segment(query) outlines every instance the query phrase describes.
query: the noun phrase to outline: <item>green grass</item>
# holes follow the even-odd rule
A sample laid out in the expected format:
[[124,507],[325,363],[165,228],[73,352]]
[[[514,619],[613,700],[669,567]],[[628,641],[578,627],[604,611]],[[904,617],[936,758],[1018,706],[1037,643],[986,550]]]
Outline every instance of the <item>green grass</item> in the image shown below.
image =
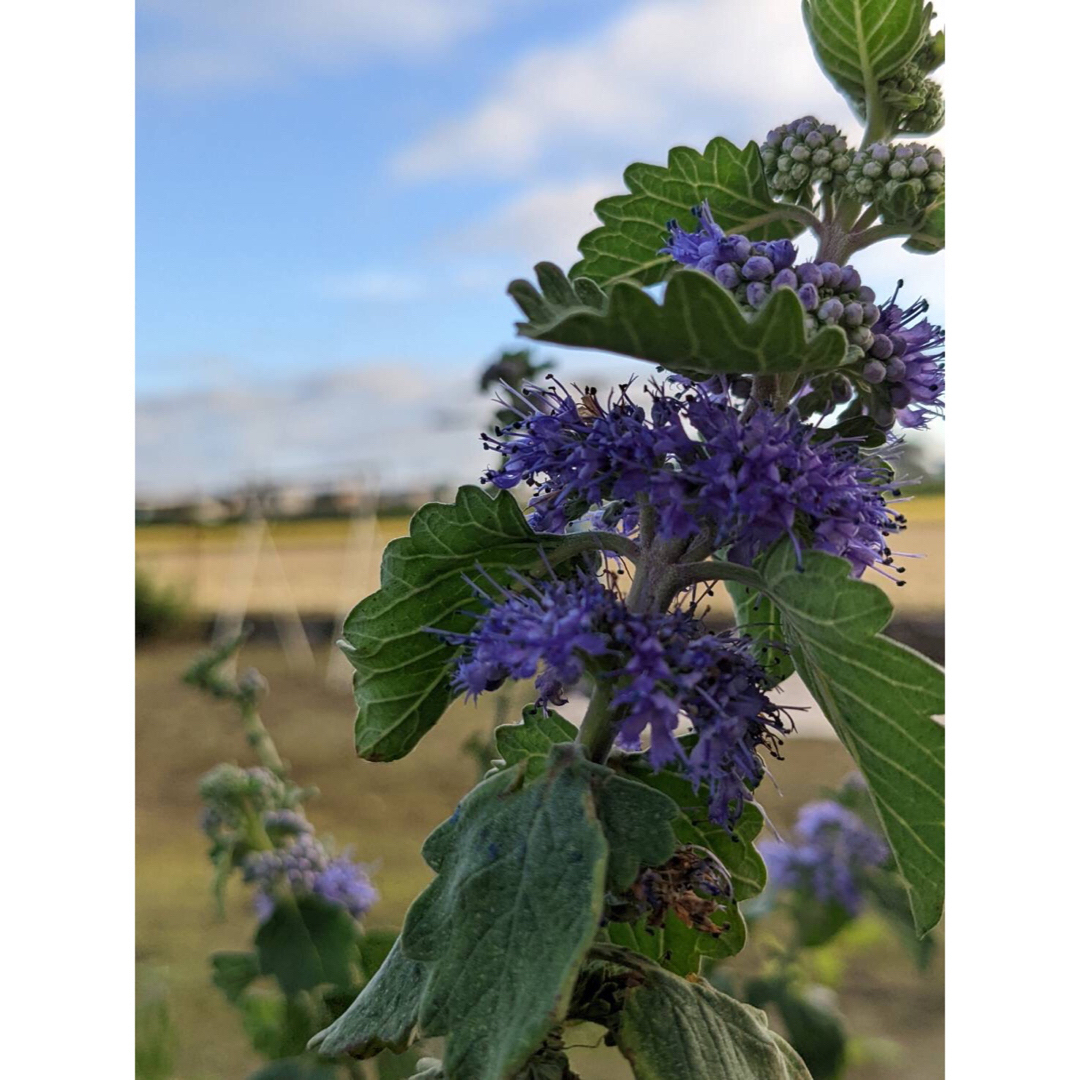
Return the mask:
[[[257,1066],[235,1014],[209,982],[208,955],[215,950],[247,948],[255,922],[238,882],[228,896],[226,920],[218,919],[209,890],[210,875],[198,822],[197,778],[220,760],[249,763],[233,711],[181,685],[179,676],[197,651],[192,645],[163,644],[142,649],[137,656],[137,973],[143,998],[165,998],[175,1080],[240,1080]],[[241,667],[257,666],[271,683],[262,716],[300,784],[316,784],[321,794],[308,805],[317,829],[352,847],[358,859],[370,863],[382,898],[369,917],[371,926],[398,926],[409,903],[432,876],[418,854],[423,837],[448,814],[477,777],[477,762],[461,749],[469,734],[485,734],[492,721],[492,707],[457,704],[409,757],[393,764],[374,764],[357,760],[351,742],[352,705],[348,688],[330,688],[319,677],[289,673],[280,652],[269,646],[251,646],[240,656]],[[852,1070],[847,1080],[935,1080],[942,1075],[942,1003],[940,962],[926,978],[917,975],[893,939],[869,929],[872,939],[849,958],[842,998],[852,1029],[873,1039],[892,1039],[902,1047],[897,1065],[867,1063]],[[837,743],[795,739],[772,769],[785,796],[781,799],[766,781],[761,798],[781,831],[789,827],[799,805],[850,772],[850,760]],[[574,1056],[584,1080],[624,1080],[629,1074],[614,1051],[603,1049]],[[774,928],[764,927],[738,963],[759,963]],[[574,1044],[599,1036],[595,1028],[571,1033]],[[153,1035],[162,1016],[146,1014]]]

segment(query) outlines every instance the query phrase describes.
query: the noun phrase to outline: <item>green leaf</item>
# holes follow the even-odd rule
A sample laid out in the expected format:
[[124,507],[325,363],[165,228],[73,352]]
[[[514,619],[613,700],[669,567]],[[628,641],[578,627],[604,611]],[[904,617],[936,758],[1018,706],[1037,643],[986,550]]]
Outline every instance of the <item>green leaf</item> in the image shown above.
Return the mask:
[[307,896],[291,901],[279,901],[270,917],[260,926],[255,939],[261,973],[275,977],[287,996],[322,985],[355,985],[359,965],[358,926],[345,909],[314,896]]
[[685,1080],[689,1077],[734,1080],[812,1080],[810,1074],[793,1049],[768,1027],[765,1014],[724,994],[701,980],[691,981],[662,970],[650,969],[641,985],[628,989],[615,1038],[619,1049],[630,1062],[638,1080]]
[[852,103],[861,114],[865,116],[865,101],[879,97],[878,84],[893,74],[914,55],[927,36],[932,13],[931,5],[918,0],[803,0],[803,15],[818,62],[831,81]]
[[401,937],[406,954],[430,968],[421,1004],[420,1027],[426,1036],[447,1035],[443,1063],[452,1080],[502,1080],[523,1064],[565,1014],[578,970],[595,936],[601,912],[607,856],[605,840],[594,810],[590,770],[577,747],[556,746],[547,775],[524,787],[522,767],[497,773],[482,782],[424,845],[424,857],[439,875],[410,908]]
[[851,579],[848,561],[818,552],[803,552],[801,571],[791,542],[783,542],[767,554],[760,569],[765,589],[780,609],[785,640],[790,644],[797,671],[861,769],[908,892],[917,931],[921,936],[939,921],[944,897],[944,728],[932,718],[944,713],[944,679],[942,670],[928,659],[880,634],[891,618],[892,607],[883,590],[869,583]]
[[523,709],[521,723],[501,725],[495,729],[494,736],[497,752],[509,767],[525,761],[526,779],[532,780],[546,771],[548,759],[553,746],[559,743],[573,742],[577,735],[577,727],[554,712],[546,713],[541,709],[531,705]]
[[485,575],[506,586],[512,570],[527,571],[541,564],[541,551],[551,552],[566,539],[533,532],[510,492],[503,491],[491,498],[476,486],[461,487],[453,504],[430,503],[418,510],[410,524],[410,536],[392,541],[383,554],[380,589],[359,603],[345,621],[342,648],[355,668],[354,691],[358,709],[355,731],[357,754],[371,761],[391,761],[406,755],[441,716],[456,695],[451,685],[455,647],[428,631],[433,627],[454,632],[467,630],[481,606],[467,577],[483,585]]
[[815,1080],[838,1080],[844,1073],[847,1048],[847,1036],[842,1018],[832,1004],[830,992],[825,987],[814,985],[802,986],[783,978],[753,980],[747,987],[747,998],[756,1008],[772,1003],[777,1006],[790,1043],[800,1056]]
[[760,592],[737,582],[728,580],[725,584],[733,604],[736,624],[739,631],[753,639],[752,651],[766,674],[769,687],[775,687],[793,674],[795,669],[789,650],[785,646],[782,626],[778,609],[771,599]]
[[277,1060],[269,1063],[250,1075],[247,1080],[337,1080],[342,1075],[337,1067],[310,1055],[302,1055]]
[[328,1057],[334,1057],[347,1053],[360,1058],[370,1057],[385,1049],[399,1053],[405,1050],[412,1041],[418,1018],[420,999],[427,976],[426,968],[421,964],[407,958],[402,950],[399,938],[378,970],[344,1014],[330,1026],[313,1037],[308,1048]]
[[211,955],[211,963],[213,971],[212,980],[215,986],[222,991],[229,1002],[235,1004],[251,983],[261,974],[258,955],[254,953],[221,952]]
[[711,140],[703,153],[684,146],[671,149],[667,167],[640,163],[629,165],[623,176],[630,193],[602,199],[594,210],[603,224],[586,235],[579,244],[583,257],[570,271],[571,278],[590,278],[606,290],[615,281],[634,280],[645,286],[663,280],[675,265],[670,256],[656,254],[667,241],[667,223],[674,218],[688,231],[700,227],[690,209],[707,200],[717,224],[726,232],[737,232],[755,240],[793,237],[805,228],[798,209],[775,203],[769,194],[758,146],[751,141],[742,151],[723,137]]
[[945,245],[945,200],[943,198],[928,208],[920,224],[903,246],[907,250],[914,253],[933,254],[943,249]]
[[652,786],[618,775],[604,766],[590,765],[593,794],[597,811],[609,848],[606,887],[615,892],[625,891],[633,884],[643,867],[661,865],[673,857],[676,847],[676,836],[671,823],[680,815],[680,808],[669,796]]
[[847,341],[844,331],[835,326],[823,327],[808,337],[804,310],[794,290],[778,288],[759,311],[747,317],[732,294],[710,276],[694,269],[683,269],[673,275],[660,302],[633,282],[616,282],[605,297],[589,279],[578,279],[571,285],[556,266],[540,263],[536,269],[541,291],[525,280],[513,281],[507,290],[529,320],[515,324],[523,336],[563,345],[599,349],[658,364],[678,373],[700,379],[719,373],[753,374],[819,370],[841,366],[847,357]]
[[628,927],[624,924],[611,924],[608,928],[609,936],[614,943],[633,948],[679,974],[697,973],[702,958],[719,959],[736,954],[746,942],[746,926],[737,904],[760,893],[766,884],[766,868],[753,843],[763,824],[762,814],[754,804],[747,804],[732,836],[724,827],[709,821],[705,794],[696,792],[692,785],[673,767],[654,772],[644,755],[628,755],[617,760],[617,766],[643,784],[663,793],[680,808],[674,823],[676,839],[680,845],[695,845],[712,851],[728,871],[733,884],[733,899],[722,904],[712,918],[718,926],[727,925],[728,929],[716,937],[692,929],[670,913],[662,927],[649,927],[644,919]]

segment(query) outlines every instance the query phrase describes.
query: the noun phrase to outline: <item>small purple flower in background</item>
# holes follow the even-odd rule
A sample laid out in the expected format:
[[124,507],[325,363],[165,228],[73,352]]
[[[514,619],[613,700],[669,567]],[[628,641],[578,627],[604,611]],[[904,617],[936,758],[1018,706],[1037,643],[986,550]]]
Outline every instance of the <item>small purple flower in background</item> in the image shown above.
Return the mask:
[[862,884],[866,870],[884,865],[890,854],[883,839],[853,811],[829,799],[804,805],[799,812],[795,828],[797,842],[765,841],[759,844],[759,852],[767,864],[772,886],[809,895],[822,904],[838,904],[853,916],[860,911],[863,903]]
[[[559,382],[546,389],[529,388],[532,400],[543,394],[544,410],[535,411],[521,401],[521,419],[484,441],[505,458],[483,479],[505,489],[524,481],[536,490],[529,504],[532,524],[538,530],[560,532],[594,507],[608,504],[600,519],[607,527],[631,533],[639,526],[639,498],[654,510],[658,538],[681,539],[709,532],[714,549],[727,548],[727,559],[747,564],[780,537],[789,536],[799,551],[804,545],[849,559],[856,576],[875,564],[891,562],[887,538],[901,531],[905,520],[889,508],[890,476],[879,466],[866,465],[853,446],[823,437],[792,409],[777,413],[762,407],[745,420],[722,389],[680,381],[673,392],[658,384],[648,386],[649,409],[630,399],[628,383],[604,405],[587,391],[580,407]],[[469,688],[482,686],[479,671]]]
[[375,904],[379,894],[372,884],[365,868],[354,862],[346,854],[332,860],[316,877],[313,892],[328,902],[345,907],[357,921]]
[[257,887],[253,902],[259,921],[265,921],[274,910],[276,892],[288,888],[295,896],[316,895],[329,902],[343,906],[358,920],[372,905],[378,896],[365,869],[344,855],[331,859],[323,845],[314,837],[306,833],[299,836],[286,847],[254,852],[247,857],[243,865],[243,880]]
[[[467,634],[437,633],[462,648],[455,685],[474,697],[509,677],[520,679],[537,677],[538,705],[560,704],[562,693],[589,672],[595,680],[610,682],[621,745],[637,750],[647,729],[650,737],[649,756],[654,769],[677,761],[693,784],[709,791],[710,818],[731,829],[766,772],[757,749],[776,754],[781,735],[790,730],[781,711],[764,694],[765,673],[753,659],[747,641],[730,634],[715,634],[689,612],[635,613],[597,578],[584,573],[569,578],[531,582],[519,578],[520,592],[501,591]],[[674,736],[683,715],[692,722],[698,739],[689,749]]]

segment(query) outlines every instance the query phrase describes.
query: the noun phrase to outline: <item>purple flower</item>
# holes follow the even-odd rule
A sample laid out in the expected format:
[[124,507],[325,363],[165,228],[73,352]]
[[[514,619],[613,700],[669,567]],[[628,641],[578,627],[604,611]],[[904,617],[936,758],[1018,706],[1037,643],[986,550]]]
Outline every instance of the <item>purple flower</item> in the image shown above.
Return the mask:
[[378,893],[372,884],[365,868],[354,862],[345,854],[330,861],[326,867],[316,875],[312,891],[326,901],[345,907],[353,918],[359,920],[377,901]]
[[889,850],[882,838],[851,810],[833,801],[825,800],[804,805],[799,812],[795,828],[798,842],[789,844],[778,841],[762,841],[758,850],[766,862],[773,886],[810,895],[823,904],[839,904],[851,915],[857,914],[863,903],[862,886],[867,869],[881,866],[888,860]]
[[257,887],[253,902],[260,923],[273,913],[276,895],[283,890],[290,890],[295,896],[316,895],[327,901],[346,908],[357,919],[373,905],[377,896],[364,867],[354,864],[346,854],[331,860],[322,844],[306,832],[285,847],[250,853],[243,863],[243,879]]
[[924,428],[932,417],[943,415],[945,330],[924,317],[929,306],[927,300],[921,299],[905,309],[896,303],[894,298],[883,308],[873,328],[874,338],[871,355],[885,364],[885,375],[880,381],[883,394],[882,400],[897,411],[897,420],[903,427]]
[[[530,504],[534,528],[559,532],[597,506],[607,505],[602,516],[608,527],[631,533],[638,527],[639,498],[653,509],[657,537],[664,539],[688,538],[701,533],[710,534],[713,549],[726,548],[728,559],[747,564],[780,537],[789,536],[798,549],[807,546],[849,559],[855,574],[890,558],[887,539],[903,527],[903,519],[888,507],[889,477],[880,467],[866,464],[851,445],[821,437],[791,409],[778,413],[762,407],[745,421],[726,395],[683,381],[673,393],[657,383],[648,386],[648,411],[629,397],[629,383],[603,407],[594,394],[585,393],[580,408],[559,383],[549,389],[529,388],[530,403],[542,399],[543,410],[521,413],[522,419],[484,442],[503,456],[504,463],[483,478],[506,489],[524,481],[537,491]],[[469,673],[469,692],[480,692],[490,680],[480,665]]]
[[[596,681],[610,682],[619,741],[624,747],[639,748],[644,734],[649,732],[649,759],[655,769],[677,762],[694,785],[708,792],[711,819],[731,829],[766,771],[757,749],[776,753],[780,735],[787,731],[782,712],[764,694],[765,674],[753,658],[747,640],[712,632],[688,611],[633,613],[620,596],[592,575],[581,573],[570,578],[531,582],[519,577],[520,592],[500,591],[467,634],[436,633],[462,647],[455,685],[474,696],[504,678],[537,678],[538,702],[544,708],[588,671]],[[674,736],[683,715],[693,723],[697,738],[689,745]]]
[[444,639],[465,647],[455,678],[454,687],[474,699],[484,692],[496,688],[507,678],[519,680],[540,676],[538,705],[563,704],[562,689],[573,685],[583,676],[588,659],[604,655],[609,643],[603,628],[614,598],[594,576],[582,574],[575,577],[544,582],[543,588],[518,575],[515,579],[521,591],[513,592],[494,584],[498,597],[490,597],[477,590],[490,604],[468,634],[439,633]]

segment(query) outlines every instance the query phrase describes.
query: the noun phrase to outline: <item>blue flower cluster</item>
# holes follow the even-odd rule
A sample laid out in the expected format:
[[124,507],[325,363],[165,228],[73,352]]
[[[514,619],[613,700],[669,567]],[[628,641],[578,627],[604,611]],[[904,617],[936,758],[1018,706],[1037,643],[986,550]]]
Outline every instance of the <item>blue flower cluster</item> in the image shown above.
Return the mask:
[[[473,698],[505,680],[537,678],[538,705],[562,704],[562,693],[589,672],[595,680],[610,683],[620,745],[636,749],[648,729],[650,762],[656,769],[677,761],[695,786],[708,790],[711,819],[732,828],[764,775],[765,767],[757,752],[762,747],[775,754],[782,734],[789,730],[780,709],[768,700],[762,688],[766,676],[750,653],[747,641],[728,634],[710,633],[701,621],[686,611],[636,614],[595,576],[583,573],[566,578],[540,581],[516,580],[517,592],[502,588],[468,634],[441,634],[461,648],[455,686]],[[676,731],[683,715],[693,723],[697,740],[677,740]]]
[[805,804],[799,811],[795,828],[798,842],[790,844],[779,841],[762,841],[758,850],[765,860],[773,886],[810,896],[822,904],[838,904],[851,915],[858,914],[863,904],[863,882],[868,869],[884,865],[890,855],[885,841],[853,811],[830,799]]
[[747,564],[780,537],[849,559],[855,574],[890,559],[887,538],[903,528],[903,518],[888,507],[889,477],[881,468],[865,464],[851,445],[824,435],[801,421],[794,409],[778,412],[763,407],[743,417],[728,398],[691,385],[672,392],[655,384],[649,387],[649,409],[631,400],[628,384],[604,406],[589,392],[579,404],[557,381],[548,389],[531,388],[529,400],[518,399],[520,420],[485,437],[485,446],[503,455],[503,463],[483,478],[501,489],[525,482],[537,490],[530,503],[532,524],[539,530],[560,532],[593,508],[607,504],[601,520],[609,527],[632,533],[639,525],[640,503],[653,508],[659,538],[674,539],[706,534],[713,549],[725,548],[727,559]]
[[265,921],[273,912],[278,891],[288,888],[296,896],[313,895],[344,908],[356,919],[360,919],[377,900],[378,895],[364,867],[355,863],[346,855],[330,858],[323,845],[313,836],[303,832],[287,846],[250,853],[243,864],[243,879],[257,888],[253,904],[260,922]]
[[873,343],[872,327],[880,317],[874,290],[862,284],[858,271],[851,265],[841,267],[834,263],[806,261],[796,266],[797,250],[790,240],[752,242],[740,234],[725,234],[713,218],[707,202],[692,209],[702,228],[694,232],[686,232],[674,220],[669,223],[669,244],[659,250],[682,264],[710,274],[750,312],[762,307],[775,290],[785,287],[795,290],[806,313],[805,320],[807,331],[813,332],[824,326],[838,326],[844,329],[851,344],[865,353]]
[[929,305],[924,299],[904,309],[894,299],[882,309],[880,321],[873,328],[875,337],[868,360],[862,368],[862,377],[868,384],[881,388],[874,393],[880,400],[878,408],[883,414],[874,418],[890,421],[882,426],[891,426],[891,416],[905,428],[925,428],[930,418],[943,414],[945,330],[924,317]]

